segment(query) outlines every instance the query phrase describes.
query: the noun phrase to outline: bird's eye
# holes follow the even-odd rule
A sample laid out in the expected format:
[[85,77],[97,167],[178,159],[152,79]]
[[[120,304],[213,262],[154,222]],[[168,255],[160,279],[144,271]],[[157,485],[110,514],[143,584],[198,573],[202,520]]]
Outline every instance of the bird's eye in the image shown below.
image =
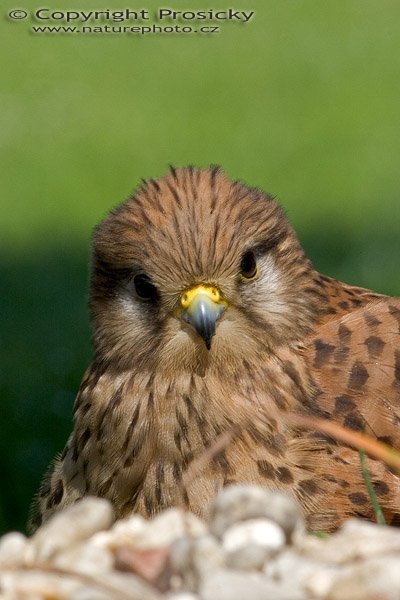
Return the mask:
[[241,261],[240,268],[240,273],[243,279],[247,280],[251,280],[255,279],[258,275],[258,268],[255,256],[253,252],[249,251],[244,254]]
[[137,274],[133,280],[134,284],[137,295],[143,300],[154,301],[158,299],[158,293],[157,289],[153,284],[147,275],[143,274]]

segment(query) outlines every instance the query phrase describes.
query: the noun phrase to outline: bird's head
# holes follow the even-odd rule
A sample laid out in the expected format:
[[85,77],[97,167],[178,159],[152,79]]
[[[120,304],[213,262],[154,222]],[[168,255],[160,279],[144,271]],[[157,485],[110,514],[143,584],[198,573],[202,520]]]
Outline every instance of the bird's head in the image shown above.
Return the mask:
[[277,346],[299,342],[312,326],[316,307],[312,289],[314,272],[282,210],[273,199],[260,191],[229,180],[219,168],[203,169],[190,168],[173,169],[162,179],[148,181],[129,199],[112,211],[94,231],[90,300],[94,346],[97,359],[121,368],[164,368],[173,373],[182,370],[202,372],[206,369],[235,368],[246,359],[274,350]]

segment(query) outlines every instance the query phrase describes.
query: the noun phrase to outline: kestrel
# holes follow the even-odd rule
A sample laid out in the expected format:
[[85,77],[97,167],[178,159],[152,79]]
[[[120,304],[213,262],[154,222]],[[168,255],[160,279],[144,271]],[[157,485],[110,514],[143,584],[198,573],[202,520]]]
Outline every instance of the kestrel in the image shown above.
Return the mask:
[[[74,407],[74,427],[61,456],[56,459],[39,492],[33,528],[57,510],[88,494],[109,498],[119,518],[134,511],[146,516],[183,501],[191,511],[205,517],[212,498],[222,486],[235,482],[253,483],[287,492],[299,500],[310,528],[330,531],[351,515],[373,519],[373,511],[361,472],[358,453],[317,432],[308,433],[295,426],[286,416],[293,413],[324,417],[400,448],[400,300],[341,283],[317,272],[306,257],[282,209],[268,194],[237,181],[230,181],[218,167],[200,168],[171,169],[164,178],[145,182],[135,194],[110,213],[94,232],[89,304],[93,334],[94,360],[84,376]],[[388,522],[400,524],[400,479],[379,462],[368,458],[367,464],[374,488]],[[184,485],[183,473],[226,431],[235,432],[226,447],[215,453],[203,468]]]

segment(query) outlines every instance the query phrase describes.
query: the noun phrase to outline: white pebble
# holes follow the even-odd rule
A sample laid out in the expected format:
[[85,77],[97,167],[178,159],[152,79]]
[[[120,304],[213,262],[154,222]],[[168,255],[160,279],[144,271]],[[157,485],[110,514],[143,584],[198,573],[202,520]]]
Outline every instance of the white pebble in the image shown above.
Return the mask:
[[141,549],[148,548],[160,548],[169,546],[175,540],[181,537],[196,537],[205,534],[207,531],[205,524],[197,517],[191,513],[176,508],[172,508],[166,510],[158,515],[151,521],[148,524],[146,528],[141,535],[138,535],[136,547]]
[[300,536],[296,542],[296,549],[301,553],[312,558],[318,559],[322,555],[326,561],[336,564],[343,564],[358,560],[381,556],[385,554],[396,553],[400,555],[400,529],[392,527],[383,527],[373,523],[355,519],[349,519],[338,532],[322,540],[314,536]]
[[0,571],[0,588],[6,600],[116,600],[161,600],[162,596],[151,586],[147,584],[137,577],[131,574],[114,572],[99,574],[95,577],[85,578],[72,575],[55,573],[31,569],[27,571],[10,571],[6,572]]
[[129,517],[116,522],[110,530],[97,532],[91,538],[91,543],[97,546],[107,548],[112,550],[121,545],[126,545],[134,548],[144,539],[149,522],[139,515],[133,515]]
[[170,548],[170,560],[171,566],[173,573],[182,574],[192,568],[193,556],[193,540],[189,538],[183,537],[179,538],[173,542]]
[[[271,560],[266,563],[264,570],[265,574],[271,579],[278,582],[286,582],[290,576],[290,583],[295,588],[302,589],[314,598],[324,598],[340,571],[337,566],[324,562],[323,545],[320,548],[320,561],[300,555],[292,548],[288,548]],[[322,539],[319,544],[323,543]]]
[[147,583],[141,578],[135,575],[128,573],[123,573],[115,571],[98,574],[96,577],[96,581],[99,586],[110,590],[109,595],[110,600],[124,599],[128,600],[162,600],[162,595],[151,585]]
[[56,567],[65,570],[78,573],[93,575],[99,573],[103,573],[112,569],[114,564],[114,558],[111,552],[92,543],[92,539],[87,542],[70,547],[56,555],[52,563]]
[[197,538],[181,538],[176,540],[171,546],[170,560],[173,571],[182,575],[188,570],[193,569],[197,572],[209,571],[221,568],[224,564],[224,554],[221,547],[213,536],[208,534]]
[[28,540],[22,533],[16,532],[10,532],[2,537],[0,540],[0,568],[6,568],[11,566],[16,567],[21,566],[24,562],[24,556]]
[[265,519],[249,519],[249,520],[237,523],[229,527],[223,535],[222,541],[223,547],[226,552],[233,552],[251,544],[262,546],[272,553],[277,551],[285,545],[285,536],[281,528],[275,522]]
[[308,600],[307,596],[300,590],[294,589],[290,582],[290,578],[283,584],[278,584],[269,580],[261,574],[253,572],[249,573],[240,572],[236,572],[232,570],[220,570],[203,577],[200,587],[200,594],[201,600],[241,600],[245,599],[254,600]]
[[376,558],[351,565],[345,567],[342,574],[336,578],[329,592],[325,597],[328,600],[398,600],[400,597],[400,557],[397,555]]
[[250,485],[232,485],[224,488],[217,496],[211,508],[210,528],[212,533],[218,537],[222,537],[225,531],[234,523],[250,519],[267,518],[277,523],[283,530],[287,538],[290,539],[295,528],[303,528],[304,521],[299,507],[292,498],[282,493]]
[[253,570],[261,570],[269,557],[270,553],[267,548],[257,544],[250,544],[227,554],[226,560],[227,562],[227,566],[232,569],[248,571]]
[[222,548],[214,536],[209,534],[201,536],[197,539],[193,540],[192,548],[193,564],[194,568],[199,574],[204,573],[208,573],[224,566],[225,560],[224,553]]
[[189,592],[174,592],[165,596],[165,600],[200,600],[198,596]]
[[110,527],[114,519],[113,512],[111,505],[107,500],[93,497],[86,497],[54,515],[51,519],[39,528],[31,539],[27,559],[27,563],[44,562],[49,560],[60,551],[89,537],[96,532]]
[[225,564],[225,559],[223,551],[220,545],[214,537],[209,534],[195,538],[181,538],[176,540],[172,545],[170,551],[170,563],[172,572],[180,576],[184,583],[186,588],[192,591],[196,590],[201,576],[222,568]]
[[121,541],[123,538],[126,542],[131,538],[141,537],[146,530],[149,522],[145,520],[142,516],[134,514],[124,519],[117,521],[111,529],[111,532],[117,536],[121,536]]
[[61,577],[57,574],[32,570],[26,571],[16,571],[0,572],[0,587],[6,600],[41,600],[53,598],[59,600],[71,600],[79,590],[89,587],[78,580],[67,576]]

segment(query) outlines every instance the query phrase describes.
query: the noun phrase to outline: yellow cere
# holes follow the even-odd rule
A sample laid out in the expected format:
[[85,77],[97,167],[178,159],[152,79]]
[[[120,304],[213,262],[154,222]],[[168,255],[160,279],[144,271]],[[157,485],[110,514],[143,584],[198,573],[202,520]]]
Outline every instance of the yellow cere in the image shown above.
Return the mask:
[[181,304],[184,309],[188,308],[195,297],[201,294],[205,295],[209,298],[215,303],[226,304],[222,299],[219,291],[215,286],[198,285],[182,293],[181,298]]

